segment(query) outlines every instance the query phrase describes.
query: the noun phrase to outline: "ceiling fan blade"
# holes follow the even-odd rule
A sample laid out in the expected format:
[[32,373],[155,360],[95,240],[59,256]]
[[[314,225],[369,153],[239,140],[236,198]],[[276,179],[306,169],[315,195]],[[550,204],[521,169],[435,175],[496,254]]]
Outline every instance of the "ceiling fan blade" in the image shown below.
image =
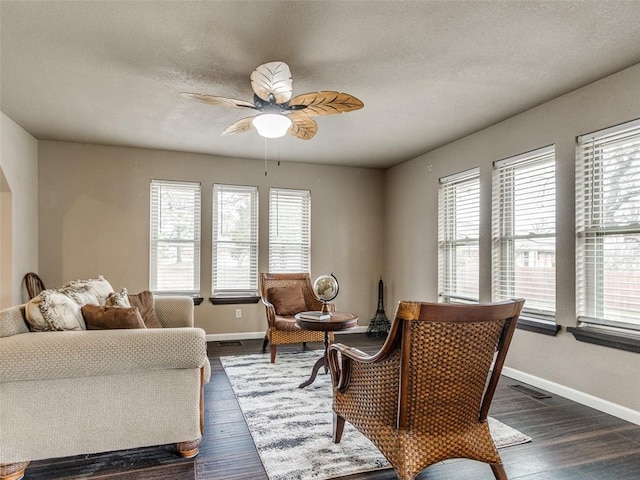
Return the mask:
[[270,94],[274,96],[275,103],[281,104],[289,101],[292,94],[292,81],[290,69],[286,63],[282,62],[269,62],[259,66],[251,73],[251,83],[254,93],[261,99],[268,102]]
[[218,96],[203,94],[181,92],[180,94],[184,97],[189,98],[205,103],[212,105],[220,105],[232,107],[237,108],[247,108],[256,109],[255,104],[241,100],[234,99]]
[[322,91],[320,92],[308,93],[296,96],[289,102],[289,106],[305,106],[305,108],[296,111],[296,113],[301,112],[309,116],[328,115],[342,113],[361,109],[364,105],[362,101],[350,94],[332,91]]
[[317,132],[318,126],[316,122],[307,115],[302,114],[302,111],[297,111],[287,116],[292,120],[292,124],[287,133],[300,139],[308,140],[314,137]]
[[237,133],[243,133],[250,130],[254,128],[252,121],[254,117],[246,117],[235,122],[224,130],[221,135],[225,136]]

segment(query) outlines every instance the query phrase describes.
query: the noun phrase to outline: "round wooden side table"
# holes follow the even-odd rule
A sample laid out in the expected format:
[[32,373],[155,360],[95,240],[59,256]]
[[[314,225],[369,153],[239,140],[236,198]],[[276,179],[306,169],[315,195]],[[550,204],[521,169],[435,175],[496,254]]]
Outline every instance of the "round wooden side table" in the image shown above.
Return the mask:
[[319,315],[321,312],[302,312],[295,315],[296,322],[300,328],[315,331],[324,331],[324,354],[314,365],[310,378],[306,381],[299,385],[299,388],[303,388],[311,384],[315,379],[320,368],[324,367],[325,375],[328,371],[329,367],[328,355],[329,341],[329,332],[343,330],[357,326],[358,316],[352,313],[332,312],[329,318],[304,318],[308,316]]

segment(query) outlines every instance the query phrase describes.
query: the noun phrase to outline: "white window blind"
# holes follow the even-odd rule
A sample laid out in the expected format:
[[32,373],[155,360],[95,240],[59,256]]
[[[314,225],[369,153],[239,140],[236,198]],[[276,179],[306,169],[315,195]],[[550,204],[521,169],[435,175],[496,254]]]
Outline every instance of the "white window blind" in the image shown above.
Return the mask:
[[199,294],[200,284],[200,228],[201,188],[199,183],[151,180],[150,257],[150,289],[155,292],[168,293]]
[[258,188],[253,186],[240,186],[215,184],[213,188],[213,217],[212,252],[213,296],[257,295],[258,287]]
[[494,301],[517,297],[525,297],[524,315],[551,321],[555,319],[556,247],[556,207],[555,148],[551,146],[499,161],[494,163],[493,185],[492,264],[492,295]]
[[480,194],[479,171],[477,168],[440,179],[438,211],[439,228],[438,232],[439,248],[439,289],[440,295],[445,301],[466,302],[477,302],[479,298],[479,216]]
[[586,322],[640,330],[640,231],[640,120],[580,137],[578,141],[576,156],[576,187],[577,311],[579,319]]
[[269,271],[282,273],[293,272],[310,272],[310,228],[311,196],[308,190],[298,190],[270,188],[269,231]]

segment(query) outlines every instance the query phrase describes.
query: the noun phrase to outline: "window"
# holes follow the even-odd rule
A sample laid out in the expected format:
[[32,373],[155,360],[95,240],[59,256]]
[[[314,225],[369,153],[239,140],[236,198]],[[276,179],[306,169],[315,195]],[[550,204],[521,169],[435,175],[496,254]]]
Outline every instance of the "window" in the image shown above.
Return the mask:
[[438,212],[439,222],[439,288],[440,296],[446,301],[479,301],[479,210],[480,200],[479,169],[473,169],[458,174],[446,177],[440,179]]
[[198,294],[200,286],[200,183],[152,180],[151,185],[150,288],[153,292],[164,293]]
[[311,200],[309,191],[272,188],[270,192],[269,229],[269,271],[282,273],[291,272],[310,272],[310,218]]
[[494,163],[493,188],[492,261],[492,294],[494,302],[518,296],[526,299],[522,317],[551,322],[555,321],[556,214],[555,175],[555,148],[551,146],[499,161]]
[[577,311],[579,320],[587,323],[640,330],[640,226],[640,120],[583,136],[578,139],[576,158],[576,189]]
[[258,285],[258,187],[225,185],[215,184],[213,188],[213,199],[212,270],[213,274],[212,287],[214,296],[242,296],[257,295]]

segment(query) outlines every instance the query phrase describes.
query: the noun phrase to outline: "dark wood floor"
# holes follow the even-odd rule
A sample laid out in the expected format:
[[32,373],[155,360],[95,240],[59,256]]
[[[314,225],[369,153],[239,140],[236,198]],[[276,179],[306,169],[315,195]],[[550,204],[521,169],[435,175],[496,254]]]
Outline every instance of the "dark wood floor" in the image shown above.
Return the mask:
[[[509,386],[523,383],[502,377],[490,413],[494,417],[532,437],[533,442],[500,450],[510,480],[640,480],[640,427],[554,395],[538,400]],[[206,403],[205,431],[200,453],[194,460],[182,459],[175,455],[172,445],[33,462],[27,470],[25,480],[101,479],[106,480],[268,480],[229,383],[219,361],[219,356],[258,352],[261,346],[260,340],[244,340],[241,346],[222,346],[215,342],[209,342],[209,355],[212,366],[212,378],[205,391]],[[420,474],[419,480],[492,480],[493,476],[488,466],[468,460],[452,460],[430,467]],[[367,338],[364,334],[339,335],[338,341],[356,346],[366,351],[375,351],[380,344],[379,340]],[[397,476],[390,470],[344,477],[340,480],[394,480]],[[279,350],[299,348],[292,345]],[[309,348],[322,348],[320,343]]]

